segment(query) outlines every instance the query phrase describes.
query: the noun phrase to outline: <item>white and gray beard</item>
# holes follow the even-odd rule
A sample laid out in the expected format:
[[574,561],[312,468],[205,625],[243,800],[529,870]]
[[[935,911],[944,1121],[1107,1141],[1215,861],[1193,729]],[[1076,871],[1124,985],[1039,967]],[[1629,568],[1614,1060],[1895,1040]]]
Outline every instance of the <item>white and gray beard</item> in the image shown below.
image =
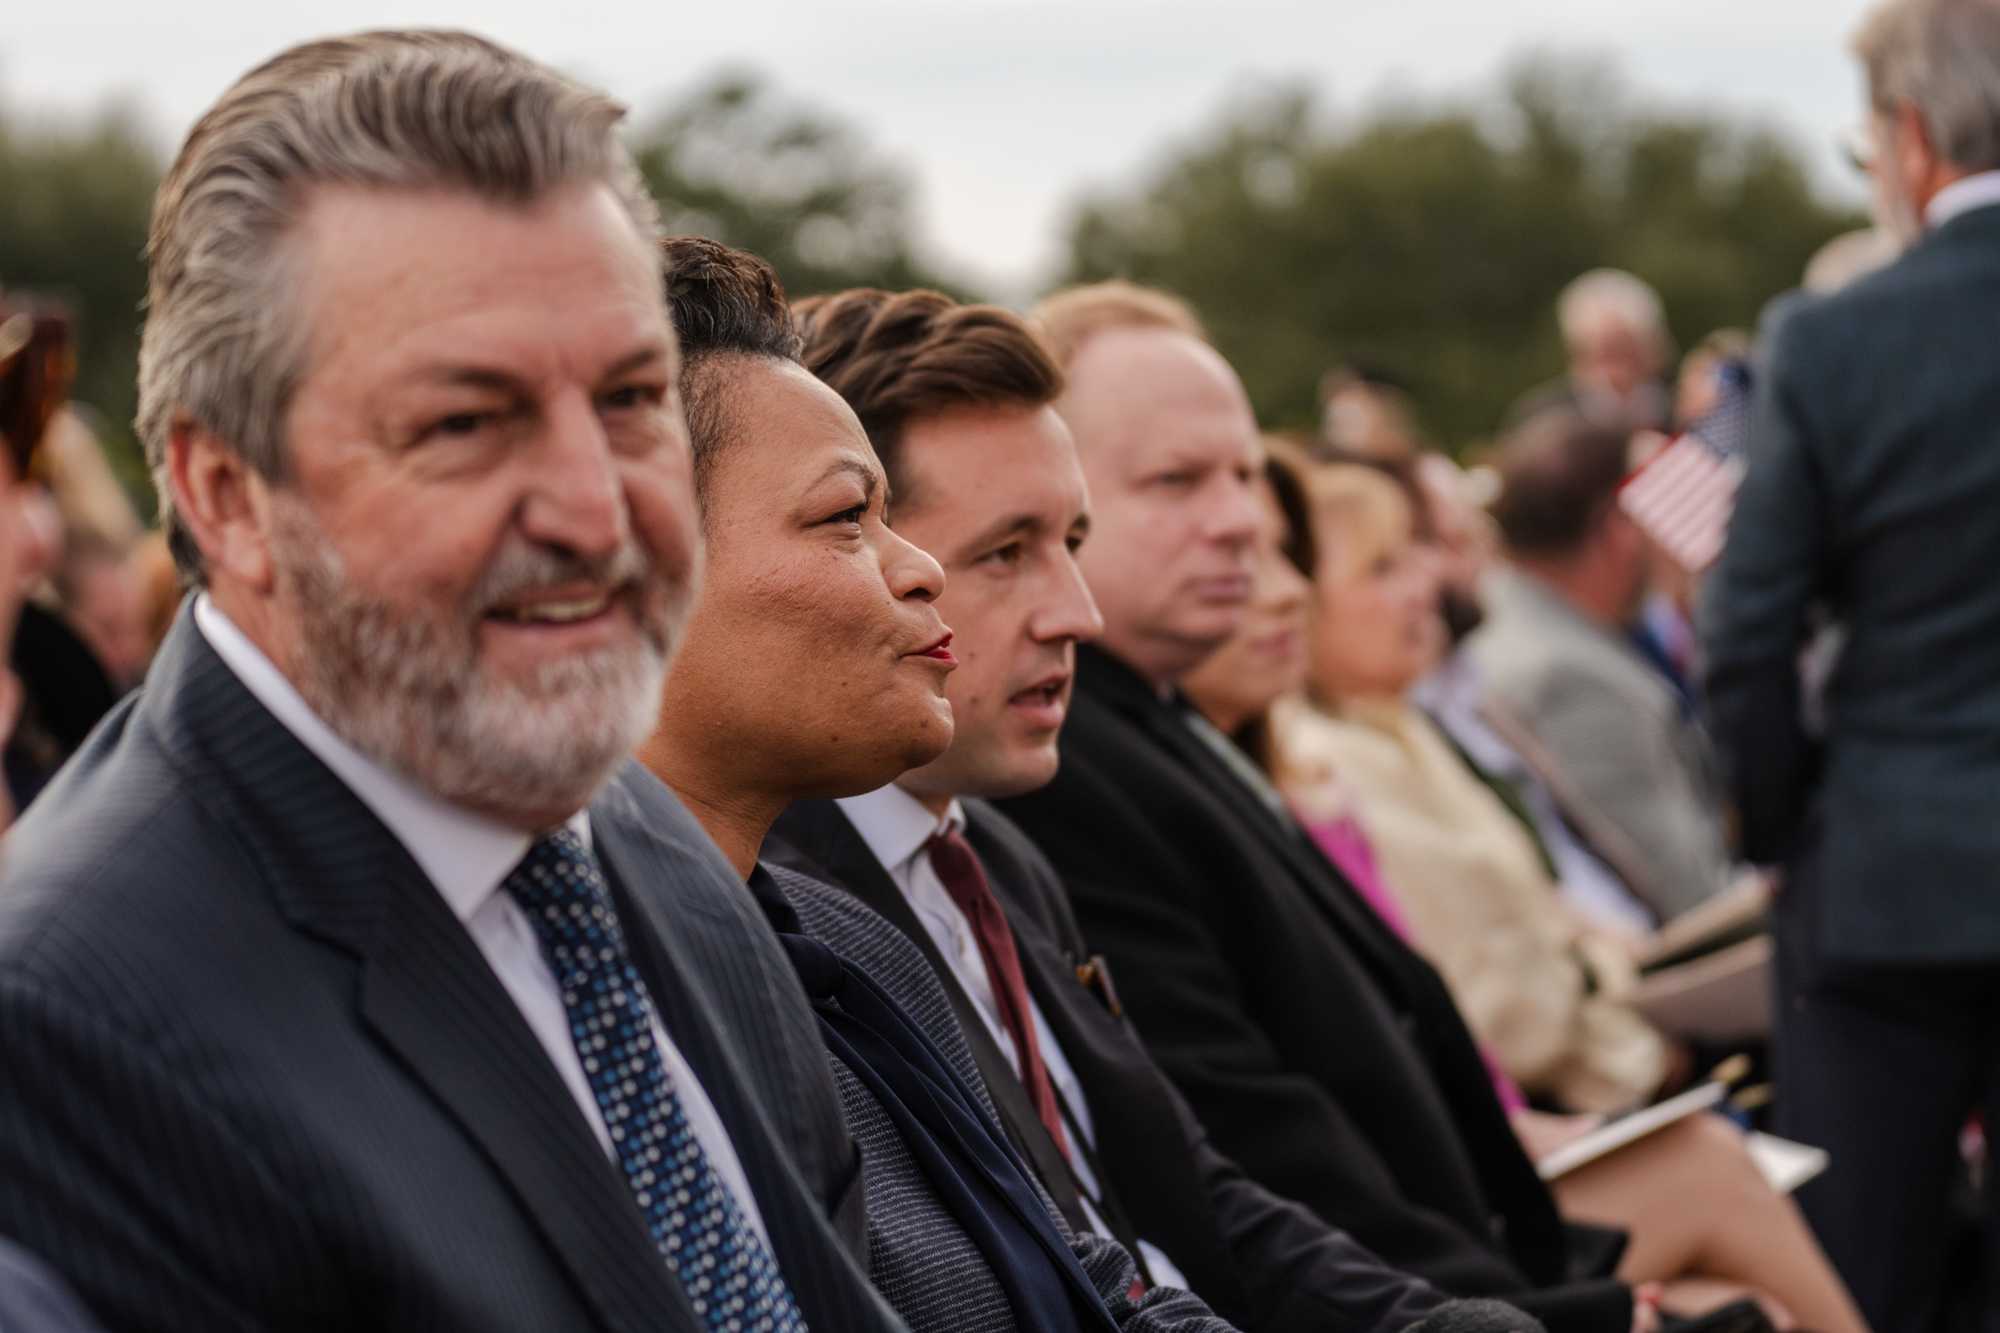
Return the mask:
[[[351,745],[445,800],[505,819],[515,812],[581,809],[604,787],[656,723],[667,666],[691,599],[692,586],[663,587],[647,556],[631,542],[608,562],[590,562],[518,541],[504,549],[452,622],[411,614],[356,593],[348,584],[338,556],[302,503],[288,497],[277,500],[272,546],[280,582],[299,609],[300,651],[294,683],[313,710]],[[630,579],[649,591],[638,608],[641,633],[633,643],[546,663],[527,680],[488,679],[479,658],[478,635],[483,613],[515,590],[561,583],[583,577],[614,584]]]

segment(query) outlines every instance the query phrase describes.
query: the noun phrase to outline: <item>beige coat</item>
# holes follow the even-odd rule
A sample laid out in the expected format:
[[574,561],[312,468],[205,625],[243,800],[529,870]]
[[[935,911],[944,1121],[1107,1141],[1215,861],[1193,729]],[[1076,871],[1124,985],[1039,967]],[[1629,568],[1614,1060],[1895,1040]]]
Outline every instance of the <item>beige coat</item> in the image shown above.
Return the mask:
[[1418,709],[1400,700],[1345,703],[1337,717],[1300,702],[1280,706],[1274,721],[1290,798],[1308,819],[1329,818],[1349,808],[1371,841],[1384,881],[1404,912],[1416,946],[1440,969],[1474,1033],[1522,1088],[1578,1111],[1616,1110],[1644,1100],[1659,1087],[1667,1061],[1664,1041],[1617,996],[1632,985],[1632,969],[1612,942],[1589,935],[1570,914],[1524,829]]

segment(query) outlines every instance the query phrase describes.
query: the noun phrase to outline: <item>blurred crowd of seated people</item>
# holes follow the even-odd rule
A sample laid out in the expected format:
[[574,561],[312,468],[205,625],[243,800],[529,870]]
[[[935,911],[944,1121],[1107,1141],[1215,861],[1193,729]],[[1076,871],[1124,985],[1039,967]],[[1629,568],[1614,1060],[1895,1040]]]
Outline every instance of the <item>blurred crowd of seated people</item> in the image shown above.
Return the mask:
[[7,387],[6,427],[11,470],[7,485],[9,674],[5,717],[7,800],[16,809],[34,796],[120,695],[139,683],[177,608],[181,593],[162,539],[146,531],[81,408],[66,401],[76,359],[70,318],[60,306],[25,292],[0,292],[0,371]]

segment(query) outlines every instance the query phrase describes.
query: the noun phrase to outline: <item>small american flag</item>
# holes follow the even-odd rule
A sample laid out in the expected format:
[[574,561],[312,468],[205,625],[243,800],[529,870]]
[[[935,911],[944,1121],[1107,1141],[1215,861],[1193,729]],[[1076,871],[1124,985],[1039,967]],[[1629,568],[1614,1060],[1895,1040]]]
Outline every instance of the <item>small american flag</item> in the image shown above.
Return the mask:
[[1750,399],[1747,368],[1738,363],[1727,363],[1718,369],[1722,393],[1716,406],[1629,476],[1618,493],[1623,511],[1674,560],[1692,574],[1706,570],[1720,556],[1743,472]]

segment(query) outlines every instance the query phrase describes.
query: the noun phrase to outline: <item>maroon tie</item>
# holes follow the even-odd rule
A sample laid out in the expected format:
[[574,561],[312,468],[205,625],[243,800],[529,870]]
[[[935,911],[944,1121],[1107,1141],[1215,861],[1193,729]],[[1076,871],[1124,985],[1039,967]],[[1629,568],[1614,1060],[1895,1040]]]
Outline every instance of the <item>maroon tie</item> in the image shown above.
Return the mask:
[[1043,1125],[1066,1158],[1070,1152],[1053,1085],[1041,1055],[1015,939],[971,846],[959,832],[952,830],[935,835],[927,846],[932,865],[950,897],[972,925],[1003,1022],[1019,1056],[1020,1075]]

